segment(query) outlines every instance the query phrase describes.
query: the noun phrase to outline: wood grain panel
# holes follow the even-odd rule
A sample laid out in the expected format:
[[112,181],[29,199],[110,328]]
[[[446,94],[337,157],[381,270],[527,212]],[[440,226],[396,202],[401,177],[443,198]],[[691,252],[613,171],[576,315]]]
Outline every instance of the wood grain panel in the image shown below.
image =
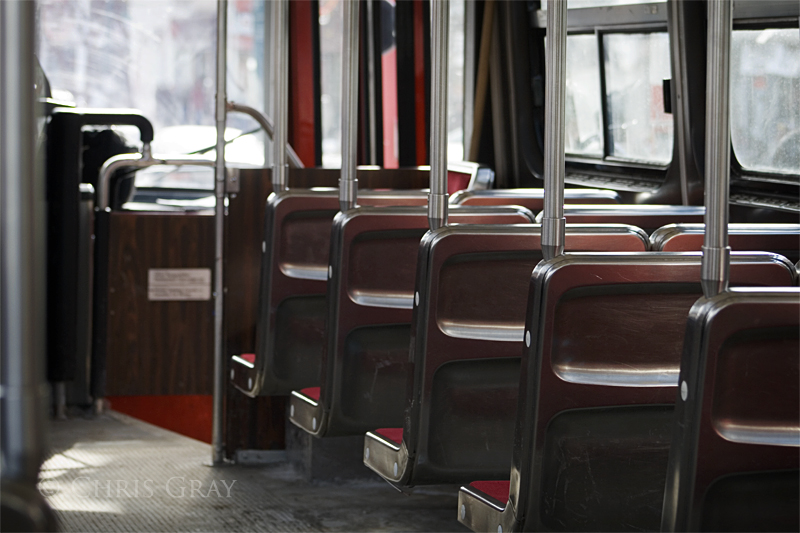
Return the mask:
[[214,246],[213,217],[194,214],[180,214],[115,212],[110,215],[107,389],[107,396],[143,395],[212,394],[213,344],[213,301],[148,301],[147,281],[149,268],[213,268]]
[[[359,188],[382,189],[420,189],[429,187],[429,171],[416,168],[388,169],[366,168],[362,167],[357,169],[357,178],[359,182]],[[309,168],[302,169],[291,169],[289,173],[289,188],[326,187],[337,187],[341,171],[337,169]]]

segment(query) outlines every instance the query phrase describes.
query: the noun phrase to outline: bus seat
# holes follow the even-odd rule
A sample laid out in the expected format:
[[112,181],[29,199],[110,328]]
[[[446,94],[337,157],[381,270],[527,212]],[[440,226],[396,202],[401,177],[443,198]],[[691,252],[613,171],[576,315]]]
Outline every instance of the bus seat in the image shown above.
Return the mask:
[[667,474],[662,531],[798,531],[800,527],[800,338],[800,293],[798,289],[749,289],[738,289],[696,302],[690,314],[679,377],[680,391],[676,399],[672,438]]
[[[279,194],[270,194],[265,207],[258,319],[254,353],[232,355],[230,362],[230,380],[236,388],[251,397],[262,395],[289,395],[291,391],[319,384],[319,360],[323,344],[325,317],[325,295],[332,220],[339,210],[338,189],[316,187],[312,189],[292,188]],[[359,183],[375,190],[359,190],[359,205],[418,206],[427,205],[427,192],[423,190],[384,190],[382,184],[395,185],[399,182],[421,184],[420,177],[425,178],[425,169],[380,169],[373,167],[358,167]],[[448,173],[469,176],[469,186],[482,187],[493,180],[493,172],[475,163],[456,163]],[[328,169],[294,169],[290,174],[290,184],[297,173],[308,182],[334,181]]]
[[[459,496],[459,520],[474,531],[515,530],[598,531],[658,530],[660,523],[679,369],[687,318],[692,305],[703,294],[700,285],[701,253],[674,253],[653,252],[634,254],[567,254],[539,264],[534,271],[530,286],[516,427],[508,499],[497,506],[498,497],[483,492],[481,483],[462,487]],[[775,254],[734,252],[731,257],[731,284],[741,286],[788,286],[794,284],[796,274],[786,259]]]
[[[538,188],[521,188],[516,189],[466,190],[459,191],[450,198],[451,203],[457,205],[520,205],[529,209],[535,213],[539,212],[543,209],[544,189]],[[597,189],[564,189],[564,200],[566,204],[620,204],[620,198],[616,191]]]
[[[282,193],[269,195],[265,211],[265,238],[262,244],[262,256],[259,307],[255,354],[243,354],[232,357],[231,380],[236,387],[250,396],[288,394],[294,389],[318,385],[320,356],[323,342],[326,310],[325,297],[332,220],[339,210],[338,189],[291,189]],[[428,195],[421,191],[360,191],[359,202],[363,205],[426,205]]]
[[[794,263],[800,260],[800,224],[791,224],[749,223],[745,224],[733,223],[728,225],[729,245],[733,251],[766,251],[782,255]],[[671,224],[660,228],[651,234],[651,248],[655,251],[700,251],[703,244],[705,229],[705,224]]]
[[[97,179],[97,171],[105,158],[131,150],[114,132],[100,134],[107,142],[97,142],[97,134],[86,129],[96,126],[130,125],[138,128],[143,142],[152,142],[153,128],[149,120],[137,111],[126,109],[59,108],[54,109],[46,124],[48,142],[44,146],[46,156],[44,162],[47,220],[47,277],[46,294],[47,352],[46,373],[49,382],[73,382],[71,390],[83,399],[95,394],[100,385],[86,383],[85,370],[87,357],[97,367],[104,363],[105,353],[98,353],[86,342],[98,333],[92,324],[91,301],[92,290],[86,285],[92,283],[87,265],[94,261],[93,243],[85,244],[95,228],[95,213],[86,209],[97,202],[92,198]],[[115,173],[114,192],[123,180]]]
[[[508,472],[516,406],[528,286],[532,270],[542,258],[540,226],[527,226],[486,228],[454,227],[435,231],[422,245],[417,287],[420,297],[412,328],[412,359],[403,427],[377,429],[366,434],[364,446],[364,463],[396,487],[402,489],[421,484],[459,483],[483,476],[501,476]],[[646,251],[648,246],[647,236],[641,229],[620,225],[600,226],[567,226],[566,242],[567,250]]]
[[[490,189],[494,185],[495,179],[495,172],[490,168],[474,162],[459,161],[457,162],[448,162],[448,193],[454,195],[463,190],[473,191]],[[424,168],[430,169],[430,166]]]
[[[403,415],[412,311],[415,299],[414,287],[420,241],[428,230],[427,210],[423,208],[365,208],[336,215],[332,237],[331,280],[328,284],[326,345],[322,355],[322,377],[319,390],[293,391],[290,400],[290,422],[316,436],[360,435],[377,425],[401,425]],[[530,223],[534,216],[529,210],[514,206],[464,207],[455,205],[450,211],[450,222],[458,224],[511,224]]]
[[[675,223],[703,223],[705,208],[701,206],[690,206],[621,204],[619,205],[565,205],[564,214],[567,223],[593,224],[608,223],[617,223],[634,225],[643,229],[649,234],[663,226]],[[537,222],[541,222],[542,212],[537,217]]]

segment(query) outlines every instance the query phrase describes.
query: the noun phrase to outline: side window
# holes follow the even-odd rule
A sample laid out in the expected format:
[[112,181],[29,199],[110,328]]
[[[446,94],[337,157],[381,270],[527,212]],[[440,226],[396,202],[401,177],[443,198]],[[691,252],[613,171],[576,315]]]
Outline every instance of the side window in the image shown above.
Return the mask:
[[[152,148],[155,154],[185,154],[199,151],[213,158],[216,139],[214,120],[216,3],[199,0],[130,0],[123,2],[80,2],[41,0],[37,3],[39,26],[37,49],[42,68],[50,80],[54,98],[87,107],[138,108],[153,122],[155,137]],[[263,108],[263,23],[267,6],[264,2],[230,2],[229,7],[228,91],[229,99]],[[236,139],[225,148],[228,161],[258,166],[264,163],[264,135],[248,117],[231,113],[225,138]],[[154,167],[137,173],[136,186],[200,189],[214,189],[213,170],[188,166],[177,169]],[[139,136],[135,132],[128,142],[136,142]],[[122,134],[136,129],[120,127]]]
[[572,35],[567,38],[566,87],[566,131],[565,148],[567,153],[597,157],[603,157],[604,151],[603,126],[597,38],[593,33],[589,35]]
[[745,170],[800,175],[800,34],[796,28],[788,29],[737,30],[732,34],[730,75],[731,79],[731,139],[736,158]]
[[665,165],[671,161],[673,145],[673,118],[664,112],[663,80],[671,78],[669,40],[666,32],[647,33],[602,33],[603,63],[601,71],[598,35],[569,35],[567,47],[567,82],[566,151],[570,154],[584,157],[601,158]]
[[661,164],[668,164],[671,159],[673,144],[673,124],[671,116],[664,113],[663,80],[671,78],[670,71],[669,39],[667,33],[650,33],[646,34],[605,34],[604,38],[607,124],[609,145],[607,149],[608,155],[616,158]]

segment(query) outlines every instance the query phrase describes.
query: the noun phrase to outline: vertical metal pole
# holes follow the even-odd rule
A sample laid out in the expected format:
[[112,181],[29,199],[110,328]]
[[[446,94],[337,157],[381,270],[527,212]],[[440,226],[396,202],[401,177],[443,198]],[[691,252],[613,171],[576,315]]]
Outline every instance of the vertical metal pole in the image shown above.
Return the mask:
[[732,12],[730,0],[716,0],[708,3],[708,31],[706,121],[705,143],[706,147],[705,168],[705,232],[701,276],[704,293],[708,297],[727,290],[730,258],[730,248],[728,244],[728,211],[730,167],[729,86],[730,44],[732,29]]
[[224,399],[226,388],[224,369],[223,307],[224,289],[223,275],[224,221],[226,197],[225,190],[226,173],[225,160],[226,96],[226,59],[227,37],[227,0],[218,0],[216,78],[217,89],[216,96],[216,121],[217,135],[215,177],[215,232],[214,323],[214,387],[213,392],[212,461],[215,466],[224,463],[224,433],[223,429]]
[[448,225],[448,207],[447,142],[447,100],[448,64],[449,0],[436,0],[431,3],[431,90],[430,164],[431,169],[428,205],[428,217],[430,229],[434,230]]
[[288,136],[288,74],[289,70],[288,59],[288,0],[273,0],[272,5],[272,48],[273,80],[274,84],[273,91],[274,132],[273,139],[273,166],[272,175],[273,191],[279,192],[287,189],[287,165],[286,148]]
[[15,480],[31,486],[37,482],[38,470],[44,455],[44,399],[46,394],[43,369],[45,354],[45,212],[44,179],[35,162],[35,113],[34,66],[35,2],[13,2],[0,2],[0,282],[0,321],[2,370],[0,375],[2,385],[0,426],[2,439],[2,480]]
[[373,0],[366,0],[366,13],[367,39],[366,43],[367,57],[367,77],[369,98],[368,99],[370,142],[370,148],[369,165],[377,165],[377,141],[378,137],[377,126],[377,114],[376,109],[378,101],[376,90],[375,56],[374,17]]
[[[272,107],[274,103],[273,87],[274,87],[272,56],[272,45],[273,9],[268,5],[264,5],[264,32],[263,55],[264,59],[263,70],[263,82],[264,86],[263,101],[263,108],[266,114],[271,117],[275,117],[275,111]],[[273,164],[273,141],[274,131],[265,137],[265,168],[272,168]]]
[[549,259],[563,254],[565,237],[564,196],[565,156],[564,152],[565,140],[566,49],[567,39],[567,0],[548,0],[546,32],[547,43],[546,52],[545,121],[544,186],[545,184],[544,209],[542,224],[542,249],[544,258]]
[[346,0],[343,3],[343,54],[342,79],[341,126],[342,160],[341,176],[339,183],[339,200],[341,212],[356,207],[358,185],[356,176],[357,156],[358,96],[359,38],[359,13],[360,1]]
[[476,26],[476,6],[474,0],[464,0],[464,13],[465,21],[464,36],[465,40],[464,67],[463,134],[464,160],[469,160],[469,153],[473,131],[475,95],[476,48],[475,44]]

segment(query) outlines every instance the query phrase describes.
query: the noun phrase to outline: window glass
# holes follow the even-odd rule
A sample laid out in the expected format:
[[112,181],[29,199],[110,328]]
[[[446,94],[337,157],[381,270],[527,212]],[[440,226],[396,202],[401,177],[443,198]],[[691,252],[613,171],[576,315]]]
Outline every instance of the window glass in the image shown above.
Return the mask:
[[570,35],[567,40],[566,87],[566,130],[565,149],[567,153],[603,157],[602,117],[598,49],[596,35]]
[[747,169],[763,171],[800,174],[800,34],[796,28],[790,29],[769,29],[754,31],[733,31],[730,72],[731,80],[731,138],[735,155],[742,166]]
[[671,115],[664,113],[663,92],[663,80],[671,78],[668,34],[662,32],[642,34],[606,34],[603,41],[605,57],[607,124],[609,134],[607,152],[609,156],[636,161],[664,164],[671,162],[673,143],[673,123]]
[[[320,16],[322,119],[322,160],[324,168],[341,168],[341,84],[343,13],[341,0],[327,0],[320,3]],[[398,126],[397,59],[395,17],[395,0],[383,0],[373,16],[380,21],[379,26],[382,32],[380,50],[376,50],[381,62],[381,90],[377,111],[382,114],[383,129],[378,140],[385,168],[397,168],[399,153]],[[450,1],[448,81],[448,160],[459,161],[464,158],[463,135],[465,24],[465,0]],[[361,35],[362,43],[366,41],[365,35]]]
[[[155,135],[153,153],[181,154],[205,149],[215,144],[214,123],[216,24],[216,3],[200,0],[109,0],[105,1],[73,0],[42,0],[37,3],[39,23],[37,54],[51,85],[54,98],[73,102],[81,107],[104,108],[137,108],[153,123]],[[228,95],[231,100],[263,109],[263,30],[265,2],[233,2],[229,4]],[[228,161],[261,166],[264,158],[264,134],[246,134],[258,127],[251,119],[234,113],[229,115],[227,137],[243,136],[225,150]],[[180,180],[184,187],[213,188],[213,170],[196,167]],[[136,181],[143,186],[160,183],[140,171]],[[138,141],[136,134],[129,136],[130,128],[119,128],[129,141]],[[213,148],[205,154],[214,158]]]
[[341,2],[337,0],[328,0],[319,3],[320,47],[322,152],[322,166],[328,168],[341,168],[341,103],[342,53],[343,11]]
[[[643,4],[652,3],[665,3],[667,0],[568,0],[568,8],[571,9],[582,8],[601,7],[621,5]],[[548,9],[546,0],[542,0],[541,7],[544,10]]]
[[462,161],[464,157],[463,139],[464,135],[463,123],[464,107],[464,72],[465,50],[465,0],[452,0],[449,4],[448,65],[448,129],[447,148],[449,161]]
[[380,28],[381,86],[381,104],[383,135],[382,141],[383,159],[384,168],[399,168],[399,149],[397,81],[397,52],[395,14],[396,0],[384,0],[380,3]]

